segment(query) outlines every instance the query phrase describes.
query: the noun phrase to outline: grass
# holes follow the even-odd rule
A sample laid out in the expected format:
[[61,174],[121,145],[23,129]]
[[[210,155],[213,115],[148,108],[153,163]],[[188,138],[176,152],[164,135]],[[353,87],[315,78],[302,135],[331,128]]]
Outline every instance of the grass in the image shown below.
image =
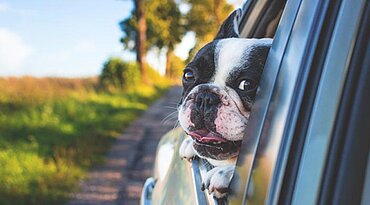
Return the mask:
[[85,175],[89,168],[103,161],[103,157],[113,141],[122,131],[131,122],[165,91],[168,86],[153,87],[145,86],[125,92],[104,92],[96,90],[97,84],[97,79],[17,78],[0,78],[0,204],[63,204],[67,201],[69,194],[77,189],[77,184]]

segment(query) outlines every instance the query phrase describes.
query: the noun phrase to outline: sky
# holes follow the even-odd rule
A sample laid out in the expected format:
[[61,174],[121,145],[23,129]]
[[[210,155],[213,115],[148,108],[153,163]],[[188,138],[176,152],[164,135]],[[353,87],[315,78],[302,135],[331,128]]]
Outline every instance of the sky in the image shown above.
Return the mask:
[[134,55],[129,53],[123,53],[123,48],[119,41],[122,34],[118,25],[119,21],[129,16],[132,9],[132,5],[131,1],[108,0],[51,0],[34,0],[30,1],[22,0],[10,0],[4,1],[0,0],[0,76],[19,76],[23,75],[42,76],[55,76],[70,77],[91,76],[99,74],[102,68],[102,64],[111,56],[120,56],[123,58],[134,59]]
[[[119,41],[123,34],[120,29],[118,23],[129,16],[133,7],[132,1],[128,0],[39,0],[0,0],[0,76],[21,76],[28,75],[40,77],[47,76],[72,77],[85,77],[98,75],[101,71],[103,63],[110,57],[119,57],[125,60],[135,60],[135,54],[123,50],[123,46]],[[176,48],[175,53],[181,57],[186,59],[188,51],[194,44],[194,33],[189,33],[184,38],[182,43]],[[163,73],[165,61],[164,55],[158,55],[159,51],[149,51],[147,58],[149,63]]]

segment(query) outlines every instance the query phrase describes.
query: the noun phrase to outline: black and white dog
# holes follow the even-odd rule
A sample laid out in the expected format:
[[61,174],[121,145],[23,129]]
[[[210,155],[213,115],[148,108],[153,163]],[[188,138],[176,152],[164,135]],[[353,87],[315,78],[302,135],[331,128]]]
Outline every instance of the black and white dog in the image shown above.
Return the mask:
[[183,94],[178,108],[180,125],[190,137],[182,142],[179,152],[181,157],[189,160],[196,156],[206,159],[215,167],[207,173],[202,186],[219,199],[226,196],[230,180],[234,171],[236,161],[250,114],[251,108],[254,101],[260,79],[268,53],[273,39],[253,39],[239,38],[238,24],[242,13],[240,9],[233,12],[222,25],[215,39],[202,48],[184,70],[183,81]]

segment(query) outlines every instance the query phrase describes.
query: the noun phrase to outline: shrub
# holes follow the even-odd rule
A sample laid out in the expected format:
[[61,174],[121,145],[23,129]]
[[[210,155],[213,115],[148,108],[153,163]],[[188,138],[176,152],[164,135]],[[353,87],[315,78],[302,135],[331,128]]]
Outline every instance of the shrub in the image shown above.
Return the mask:
[[127,90],[137,85],[141,82],[141,75],[140,70],[137,63],[131,62],[125,62],[118,58],[114,57],[109,59],[104,63],[102,72],[100,76],[100,83],[103,88],[110,91],[117,90]]
[[123,73],[125,68],[127,66],[121,59],[117,58],[110,58],[104,63],[102,72],[100,76],[100,82],[103,88],[110,90],[110,89],[117,88],[123,88],[124,86],[124,77]]
[[123,75],[125,80],[125,82],[123,88],[126,90],[132,89],[134,87],[138,86],[141,82],[141,74],[140,69],[138,64],[134,62],[129,62],[124,64],[126,64]]
[[149,81],[147,86],[142,83],[141,74],[139,66],[136,62],[125,62],[118,58],[110,58],[104,64],[102,72],[100,76],[100,83],[104,90],[113,91],[121,90],[128,91],[137,91],[143,87],[153,85],[160,88],[166,87],[170,85],[170,81],[166,78],[162,76],[156,71],[151,67],[147,64],[147,73]]

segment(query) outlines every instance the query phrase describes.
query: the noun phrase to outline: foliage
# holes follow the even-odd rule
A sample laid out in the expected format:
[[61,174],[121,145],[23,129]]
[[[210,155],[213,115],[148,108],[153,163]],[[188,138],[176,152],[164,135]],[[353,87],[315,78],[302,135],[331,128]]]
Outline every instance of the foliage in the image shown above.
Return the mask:
[[[185,32],[182,16],[175,1],[173,0],[153,1],[155,0],[145,0],[145,8],[147,27],[147,44],[150,45],[147,49],[151,47],[156,47],[160,49],[165,47],[168,48],[173,49],[176,44],[180,42]],[[137,19],[135,15],[135,10],[133,10],[132,15],[128,18],[120,22],[120,26],[125,36],[121,38],[121,42],[124,44],[125,48],[132,50],[136,49],[135,41],[137,33],[138,28],[138,24]]]
[[[151,0],[145,0],[145,13],[147,26],[146,35],[147,40],[146,45],[147,45],[146,50],[154,47],[160,49],[165,48],[167,53],[166,72],[166,76],[174,76],[171,72],[173,63],[170,61],[174,61],[179,64],[179,60],[173,55],[173,51],[176,45],[181,42],[182,38],[186,32],[193,31],[196,35],[196,43],[193,49],[190,50],[189,56],[186,62],[190,61],[198,50],[206,43],[211,41],[214,37],[225,18],[230,14],[233,9],[232,5],[228,4],[226,0],[206,0],[202,1],[194,0],[184,0],[180,1],[170,0],[157,1]],[[122,31],[125,34],[121,40],[126,49],[137,51],[137,50],[138,20],[134,9],[131,16],[119,23]],[[186,14],[182,14],[179,9],[179,3],[184,3],[190,6],[190,10]],[[177,69],[181,69],[184,67],[180,67]]]
[[[141,78],[139,66],[136,62],[125,62],[118,58],[111,58],[104,64],[102,72],[100,76],[100,83],[103,88],[108,91],[126,91],[135,89],[144,86]],[[149,78],[149,84],[153,84],[157,86],[163,86],[161,85],[169,86],[169,80],[162,76],[156,71],[147,64],[148,72],[147,74]]]
[[100,77],[100,83],[103,87],[104,88],[108,90],[121,89],[119,90],[128,89],[138,84],[141,80],[140,70],[136,63],[131,63],[125,62],[118,58],[113,57],[113,58],[108,59],[106,63],[104,63],[103,69],[101,74]]
[[126,79],[124,78],[123,73],[127,66],[121,59],[117,58],[111,58],[104,63],[102,72],[100,76],[100,81],[101,85],[105,88],[116,87],[123,88]]
[[194,0],[184,0],[192,6],[186,16],[188,24],[187,25],[187,29],[196,33],[196,37],[199,41],[203,43],[212,41],[221,25],[224,20],[230,14],[233,9],[233,6],[227,3],[226,0],[206,0],[202,1]]
[[180,43],[185,32],[184,23],[182,16],[177,4],[174,0],[166,0],[158,1],[152,0],[147,2],[147,23],[148,27],[147,34],[149,44],[160,49],[165,47],[170,50],[173,50],[176,44]]
[[[145,0],[145,12],[147,29],[146,32],[147,45],[146,49],[155,48],[153,47],[160,49],[165,48],[168,53],[167,57],[171,55],[176,45],[181,42],[182,38],[185,33],[185,22],[176,2],[173,0],[161,0],[163,1]],[[124,36],[121,41],[127,49],[132,50],[138,52],[137,44],[138,26],[138,20],[136,15],[134,15],[136,12],[136,8],[132,11],[132,15],[128,18],[120,22],[120,27],[124,34]],[[168,70],[169,64],[166,64],[166,71]]]
[[172,55],[174,56],[171,56],[171,59],[169,67],[167,76],[171,79],[173,80],[177,80],[177,84],[180,81],[183,73],[183,69],[185,68],[185,64],[183,60],[177,56],[176,55]]
[[0,97],[0,204],[59,204],[67,199],[71,191],[75,190],[78,183],[85,175],[87,170],[98,163],[102,162],[104,154],[112,142],[132,120],[145,110],[150,103],[161,95],[167,87],[163,84],[157,87],[142,86],[139,91],[134,89],[123,92],[113,92],[109,93],[97,91],[97,79],[29,78],[0,78],[0,86],[2,90]]
[[125,48],[131,51],[135,51],[136,49],[136,40],[138,27],[137,23],[137,19],[135,14],[135,10],[134,9],[131,13],[130,17],[123,20],[119,23],[121,30],[124,34],[124,35],[120,40],[124,47]]
[[230,14],[234,8],[231,4],[228,4],[226,0],[201,0],[203,1],[195,0],[183,0],[192,7],[186,15],[187,23],[186,27],[187,31],[194,31],[196,35],[196,45],[191,51],[189,55],[188,61],[194,56],[197,51],[207,43],[213,40],[222,23],[226,18]]

